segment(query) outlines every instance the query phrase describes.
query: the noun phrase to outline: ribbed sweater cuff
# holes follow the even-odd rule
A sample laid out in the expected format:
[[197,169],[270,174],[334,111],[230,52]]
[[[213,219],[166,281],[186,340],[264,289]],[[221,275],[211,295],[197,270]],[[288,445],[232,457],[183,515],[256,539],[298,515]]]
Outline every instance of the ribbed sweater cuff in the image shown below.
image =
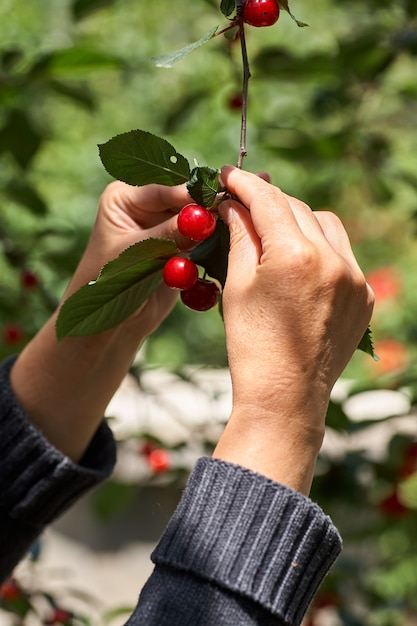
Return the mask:
[[254,600],[280,618],[284,624],[294,626],[299,624],[321,582],[341,550],[341,539],[332,522],[315,503],[301,494],[242,467],[211,458],[202,458],[197,462],[178,507],[152,557],[154,562],[172,566],[195,574]]
[[33,527],[42,527],[68,508],[71,503],[110,474],[114,466],[116,457],[114,440],[108,425],[103,421],[79,465],[73,462],[53,447],[30,421],[18,403],[10,387],[9,376],[15,358],[0,365],[0,457],[2,461],[2,471],[0,475],[0,508],[8,511],[9,516]]

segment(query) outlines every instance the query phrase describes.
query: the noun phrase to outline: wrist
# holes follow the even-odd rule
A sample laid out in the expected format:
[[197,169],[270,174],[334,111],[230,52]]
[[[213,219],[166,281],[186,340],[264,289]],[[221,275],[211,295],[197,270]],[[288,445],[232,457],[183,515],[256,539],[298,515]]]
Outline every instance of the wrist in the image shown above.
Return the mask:
[[21,353],[13,366],[10,377],[12,388],[20,404],[30,420],[56,448],[73,460],[78,461],[83,455],[104,416],[107,405],[120,384],[127,371],[137,347],[120,339],[121,328],[115,328],[100,334],[84,337],[69,337],[59,343],[55,336],[55,315],[47,323]]
[[254,407],[234,408],[226,427],[213,453],[213,457],[243,466],[308,496],[310,491],[317,459],[323,441],[324,429],[312,426],[304,426],[305,420],[295,413],[284,415],[277,410],[272,412]]

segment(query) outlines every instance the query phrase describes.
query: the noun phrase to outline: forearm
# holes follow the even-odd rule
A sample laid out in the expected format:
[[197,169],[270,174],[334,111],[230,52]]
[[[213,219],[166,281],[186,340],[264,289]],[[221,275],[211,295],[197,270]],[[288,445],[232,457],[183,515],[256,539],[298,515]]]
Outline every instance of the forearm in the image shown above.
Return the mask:
[[15,363],[11,372],[11,386],[20,404],[33,423],[56,448],[76,462],[82,457],[102,418],[109,402],[127,371],[138,345],[138,337],[130,336],[127,328],[118,328],[104,333],[83,338],[68,338],[59,343],[55,337],[54,316],[23,351]]
[[[307,496],[309,495],[317,458],[322,444],[324,432],[324,422],[327,406],[326,402],[313,403],[303,402],[302,389],[298,395],[295,384],[290,395],[278,394],[275,400],[269,407],[264,397],[254,394],[254,402],[249,405],[236,405],[221,437],[214,451],[213,456],[222,460],[240,465],[289,487]],[[313,426],[322,422],[323,429]]]

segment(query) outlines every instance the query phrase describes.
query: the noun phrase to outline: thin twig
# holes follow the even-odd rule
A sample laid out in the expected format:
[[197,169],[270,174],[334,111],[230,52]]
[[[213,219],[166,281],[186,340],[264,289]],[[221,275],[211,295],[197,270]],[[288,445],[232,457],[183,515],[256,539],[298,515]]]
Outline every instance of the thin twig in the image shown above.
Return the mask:
[[221,30],[216,32],[213,37],[215,38],[216,37],[223,35],[228,32],[237,27],[237,21],[232,21],[231,24]]
[[241,46],[243,69],[242,107],[241,127],[240,146],[237,167],[241,169],[242,168],[243,158],[247,155],[246,142],[247,113],[248,93],[248,88],[249,80],[251,76],[246,44],[244,24],[242,19],[239,24],[239,31]]

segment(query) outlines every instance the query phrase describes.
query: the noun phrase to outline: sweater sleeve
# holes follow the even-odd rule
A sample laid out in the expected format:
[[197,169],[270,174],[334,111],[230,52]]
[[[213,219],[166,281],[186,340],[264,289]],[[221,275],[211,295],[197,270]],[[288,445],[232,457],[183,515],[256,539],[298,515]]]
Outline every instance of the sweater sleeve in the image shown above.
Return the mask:
[[111,431],[105,422],[101,424],[79,464],[74,463],[51,445],[30,421],[18,403],[10,386],[9,375],[14,359],[10,359],[0,365],[0,580],[7,577],[48,523],[55,519],[83,494],[104,479],[112,472],[116,457],[115,443]]
[[341,539],[332,522],[314,502],[297,492],[244,468],[215,459],[202,458],[197,463],[176,511],[152,556],[156,568],[144,588],[135,611],[127,624],[131,626],[142,624],[164,626],[279,625],[298,626],[319,586],[341,549]]

